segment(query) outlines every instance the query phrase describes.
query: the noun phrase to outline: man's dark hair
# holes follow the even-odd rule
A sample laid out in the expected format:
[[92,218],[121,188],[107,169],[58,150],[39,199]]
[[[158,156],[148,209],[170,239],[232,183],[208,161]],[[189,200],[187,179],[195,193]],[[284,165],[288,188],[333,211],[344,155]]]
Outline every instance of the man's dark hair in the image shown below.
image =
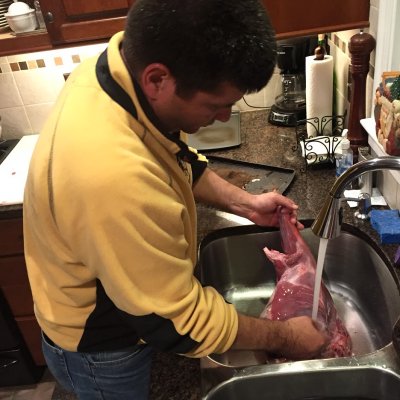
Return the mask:
[[227,82],[246,93],[259,91],[267,84],[273,72],[276,61],[276,47],[275,34],[264,8],[258,0],[137,0],[129,12],[123,41],[124,56],[136,75],[151,63],[160,63],[166,65],[176,80],[178,95],[189,96],[197,90],[212,92],[223,82]]

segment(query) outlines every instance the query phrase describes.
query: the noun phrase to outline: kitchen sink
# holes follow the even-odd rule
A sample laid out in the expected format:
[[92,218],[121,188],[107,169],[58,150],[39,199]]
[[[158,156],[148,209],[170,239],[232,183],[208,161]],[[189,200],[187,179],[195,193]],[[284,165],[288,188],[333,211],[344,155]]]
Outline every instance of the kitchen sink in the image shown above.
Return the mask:
[[332,367],[319,370],[292,372],[254,372],[248,375],[235,377],[218,386],[207,395],[205,399],[214,400],[240,399],[247,400],[260,400],[264,399],[273,400],[358,400],[398,400],[400,392],[400,380],[398,376],[385,369],[373,367],[357,367],[345,369]]
[[[328,399],[358,400],[371,399],[398,399],[400,395],[400,361],[392,341],[393,329],[400,315],[399,282],[390,262],[380,248],[361,230],[343,223],[341,235],[329,241],[324,266],[323,279],[331,293],[337,309],[352,339],[354,356],[344,358],[277,363],[269,362],[264,352],[240,351],[231,350],[223,354],[213,354],[201,361],[203,394],[205,399],[213,400],[222,399],[305,399],[309,400]],[[253,225],[221,229],[211,233],[201,243],[199,252],[198,275],[203,285],[212,285],[241,312],[248,315],[258,316],[264,308],[275,287],[275,273],[273,265],[266,257],[262,249],[266,246],[282,251],[280,234],[278,230],[261,228]],[[301,233],[316,258],[320,239],[310,230],[311,221],[302,221],[306,227]]]

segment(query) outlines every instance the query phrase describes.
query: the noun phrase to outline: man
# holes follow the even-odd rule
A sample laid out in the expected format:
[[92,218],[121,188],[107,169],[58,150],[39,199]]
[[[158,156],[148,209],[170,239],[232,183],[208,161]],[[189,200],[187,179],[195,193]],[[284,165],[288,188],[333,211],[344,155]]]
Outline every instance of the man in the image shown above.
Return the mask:
[[35,304],[35,314],[43,332],[43,349],[49,368],[60,383],[77,394],[80,399],[147,399],[152,348],[193,357],[200,357],[230,349],[261,349],[293,358],[305,358],[315,356],[324,344],[324,337],[314,326],[310,318],[300,317],[283,322],[262,320],[241,315],[211,287],[202,287],[193,275],[196,258],[196,214],[195,199],[247,218],[257,224],[277,226],[278,211],[293,213],[294,224],[297,206],[290,200],[276,193],[251,195],[225,181],[210,170],[205,159],[186,146],[184,132],[192,133],[216,120],[229,120],[232,105],[246,93],[260,90],[269,80],[275,64],[274,34],[264,10],[257,0],[234,2],[227,0],[137,0],[129,13],[125,32],[113,36],[105,52],[97,58],[85,61],[71,74],[39,138],[31,163],[24,199],[24,230],[26,261]]

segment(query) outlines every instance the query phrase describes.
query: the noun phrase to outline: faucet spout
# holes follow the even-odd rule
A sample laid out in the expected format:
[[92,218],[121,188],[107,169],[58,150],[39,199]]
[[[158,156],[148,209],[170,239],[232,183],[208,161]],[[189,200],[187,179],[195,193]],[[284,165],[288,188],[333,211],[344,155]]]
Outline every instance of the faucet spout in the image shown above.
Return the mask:
[[331,189],[320,211],[311,228],[314,233],[319,237],[328,239],[336,237],[340,234],[343,217],[342,202],[345,199],[343,194],[346,187],[355,179],[367,172],[387,169],[392,170],[400,170],[400,157],[384,156],[362,161],[355,164],[338,177]]

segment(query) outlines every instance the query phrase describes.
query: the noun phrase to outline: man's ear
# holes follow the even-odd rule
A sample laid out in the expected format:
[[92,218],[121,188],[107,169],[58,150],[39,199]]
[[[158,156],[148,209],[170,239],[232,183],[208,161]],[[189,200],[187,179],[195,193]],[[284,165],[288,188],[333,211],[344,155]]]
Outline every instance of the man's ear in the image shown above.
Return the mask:
[[175,80],[171,74],[169,70],[164,64],[157,63],[150,64],[142,71],[140,80],[142,89],[149,101],[156,101],[160,96],[172,94],[175,92]]

